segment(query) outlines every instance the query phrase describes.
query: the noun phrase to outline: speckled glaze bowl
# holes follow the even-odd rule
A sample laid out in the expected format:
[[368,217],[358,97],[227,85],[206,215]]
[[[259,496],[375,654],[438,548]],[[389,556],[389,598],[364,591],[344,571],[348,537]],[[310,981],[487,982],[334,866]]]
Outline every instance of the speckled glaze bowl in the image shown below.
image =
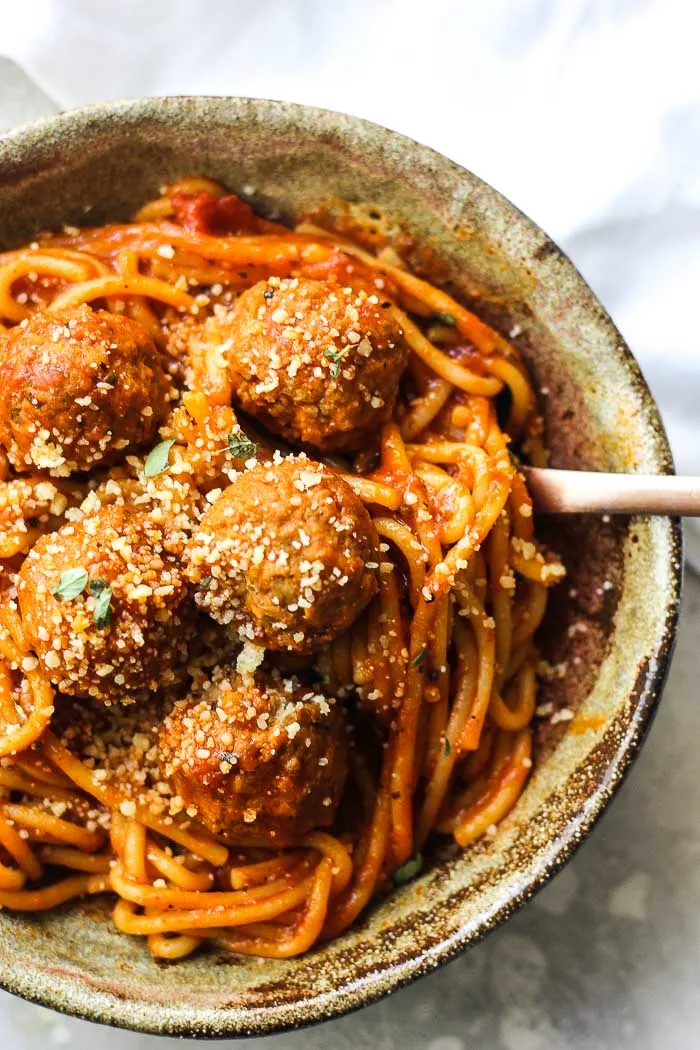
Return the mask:
[[[589,519],[542,522],[550,541],[566,558],[570,577],[558,590],[541,642],[551,663],[566,662],[566,675],[546,683],[541,703],[576,713],[572,721],[543,719],[538,730],[536,767],[523,797],[495,836],[463,853],[447,846],[434,852],[422,877],[376,905],[349,933],[297,960],[264,962],[205,953],[175,965],[157,965],[139,941],[119,934],[95,904],[29,917],[0,913],[0,985],[21,996],[90,1019],[146,1032],[216,1038],[275,1032],[333,1017],[370,1002],[438,966],[477,941],[531,896],[570,857],[607,805],[638,751],[658,703],[673,643],[681,585],[680,529],[676,520],[640,518],[611,522]],[[108,104],[51,118],[0,139],[0,249],[18,245],[43,227],[126,217],[166,181],[195,172],[219,178],[234,190],[253,186],[252,203],[265,213],[294,219],[328,197],[370,202],[397,218],[419,249],[412,262],[440,280],[523,348],[541,392],[554,466],[646,472],[671,472],[670,452],[655,406],[630,351],[581,277],[548,237],[492,188],[434,151],[375,125],[343,115],[284,103],[220,98],[168,98]]]

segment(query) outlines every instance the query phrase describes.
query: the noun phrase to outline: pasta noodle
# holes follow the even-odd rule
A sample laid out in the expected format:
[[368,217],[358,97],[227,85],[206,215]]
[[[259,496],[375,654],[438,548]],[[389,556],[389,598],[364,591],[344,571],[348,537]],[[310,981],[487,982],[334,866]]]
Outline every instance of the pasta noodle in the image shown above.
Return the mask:
[[[91,498],[91,480],[66,482],[13,473],[3,455],[0,493],[0,907],[24,912],[47,910],[88,894],[112,894],[114,924],[125,934],[142,938],[156,959],[178,960],[210,943],[239,954],[286,959],[346,930],[374,897],[415,874],[428,840],[438,831],[468,847],[507,815],[522,791],[532,764],[532,722],[536,704],[538,651],[533,637],[545,614],[547,589],[561,578],[564,569],[534,538],[531,500],[509,448],[512,439],[542,449],[534,396],[520,357],[497,332],[451,296],[409,271],[394,250],[371,254],[339,232],[304,223],[294,231],[266,221],[236,234],[194,229],[178,221],[178,199],[226,200],[224,188],[207,178],[188,178],[167,187],[129,223],[42,235],[34,246],[0,254],[0,328],[9,330],[43,309],[54,315],[88,302],[135,319],[172,354],[185,393],[166,424],[178,470],[205,494],[219,490],[207,471],[237,423],[231,407],[231,386],[219,354],[194,339],[178,362],[176,326],[199,321],[265,276],[340,275],[383,290],[412,355],[394,418],[378,434],[377,456],[327,459],[369,510],[380,544],[377,595],[353,625],[314,657],[330,691],[356,699],[355,719],[376,719],[371,732],[356,731],[341,811],[331,831],[316,830],[290,846],[235,844],[203,828],[195,816],[142,802],[119,777],[106,776],[97,752],[86,753],[60,730],[61,699],[28,641],[13,585],[23,558],[39,537],[55,529],[63,507]],[[134,474],[126,465],[99,476],[101,485],[135,486]],[[505,405],[509,416],[506,431],[497,422]]]

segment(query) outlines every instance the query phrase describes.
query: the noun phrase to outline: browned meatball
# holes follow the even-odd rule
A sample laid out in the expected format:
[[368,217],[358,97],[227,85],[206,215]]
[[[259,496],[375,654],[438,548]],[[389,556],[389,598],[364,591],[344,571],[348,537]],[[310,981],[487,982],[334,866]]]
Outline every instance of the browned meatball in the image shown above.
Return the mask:
[[243,292],[230,315],[211,319],[204,336],[221,344],[225,349],[234,396],[243,409],[292,442],[307,444],[324,451],[355,451],[376,439],[378,427],[391,417],[399,383],[407,358],[407,349],[389,304],[375,295],[345,287],[333,282],[299,278],[283,279],[272,277]]
[[[176,671],[186,659],[191,631],[192,607],[185,604],[192,591],[181,570],[177,544],[174,551],[169,529],[153,520],[148,514],[115,505],[104,507],[41,538],[27,555],[18,577],[18,597],[28,640],[55,685],[66,694],[89,696],[107,703],[128,702],[172,681]],[[85,583],[80,593],[74,594],[67,584],[67,571],[76,569]]]
[[346,734],[341,706],[302,686],[296,678],[285,679],[276,673],[244,679],[231,667],[219,667],[203,689],[184,700],[176,702],[163,723],[159,736],[161,771],[189,813],[196,807],[198,820],[211,831],[237,842],[268,841],[278,845],[290,844],[313,829],[331,825],[346,775]]
[[238,475],[206,513],[185,551],[189,577],[197,586],[196,603],[219,622],[233,625],[241,637],[270,648],[307,652],[329,641],[350,626],[377,590],[377,537],[368,512],[349,486],[329,469],[303,455],[282,459],[278,454],[272,463],[259,463]]
[[171,386],[163,355],[140,324],[125,316],[83,307],[54,314],[41,311],[0,337],[0,441],[17,470],[40,469],[61,477],[118,460],[128,449],[150,443],[164,417]]

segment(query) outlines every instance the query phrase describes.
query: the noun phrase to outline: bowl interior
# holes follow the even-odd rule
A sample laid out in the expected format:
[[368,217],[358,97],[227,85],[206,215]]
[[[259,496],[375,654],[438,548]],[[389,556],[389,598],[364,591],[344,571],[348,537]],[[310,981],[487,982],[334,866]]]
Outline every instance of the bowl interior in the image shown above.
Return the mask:
[[[606,804],[638,747],[659,696],[675,626],[680,584],[679,526],[665,518],[607,522],[585,518],[542,523],[550,543],[566,558],[570,578],[560,587],[541,644],[551,663],[566,663],[566,676],[546,683],[542,702],[575,711],[574,721],[539,724],[536,771],[516,808],[494,837],[465,852],[438,850],[424,875],[375,907],[350,933],[298,960],[265,962],[215,955],[199,956],[170,967],[155,964],[141,943],[116,933],[99,905],[89,904],[31,918],[0,913],[0,984],[25,997],[92,1019],[150,1032],[222,1036],[273,1031],[325,1018],[362,1004],[425,972],[484,934],[531,894],[567,858]],[[416,246],[411,262],[471,304],[524,350],[541,394],[555,466],[646,472],[671,470],[670,453],[652,401],[632,358],[609,319],[572,266],[543,233],[482,181],[426,148],[358,119],[281,103],[219,99],[169,99],[115,104],[50,119],[0,140],[0,249],[18,245],[46,226],[125,218],[165,182],[186,174],[207,174],[242,192],[264,213],[294,219],[329,198],[369,202],[398,220]]]

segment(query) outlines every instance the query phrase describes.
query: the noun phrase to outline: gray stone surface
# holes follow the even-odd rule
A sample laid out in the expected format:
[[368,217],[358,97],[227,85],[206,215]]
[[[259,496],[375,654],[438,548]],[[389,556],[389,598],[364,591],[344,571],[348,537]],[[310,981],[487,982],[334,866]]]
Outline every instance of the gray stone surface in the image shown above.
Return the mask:
[[[663,705],[642,755],[607,815],[569,865],[539,896],[480,945],[444,969],[381,1003],[343,1019],[302,1032],[255,1042],[256,1050],[511,1050],[690,1050],[700,1046],[700,783],[697,742],[700,737],[700,581],[689,576],[677,650]],[[37,1050],[63,1046],[80,1050],[168,1050],[184,1043],[114,1031],[60,1016],[0,993],[0,1049]],[[0,130],[57,108],[12,64],[0,58]]]
[[0,133],[11,128],[57,111],[59,107],[13,62],[0,55]]

